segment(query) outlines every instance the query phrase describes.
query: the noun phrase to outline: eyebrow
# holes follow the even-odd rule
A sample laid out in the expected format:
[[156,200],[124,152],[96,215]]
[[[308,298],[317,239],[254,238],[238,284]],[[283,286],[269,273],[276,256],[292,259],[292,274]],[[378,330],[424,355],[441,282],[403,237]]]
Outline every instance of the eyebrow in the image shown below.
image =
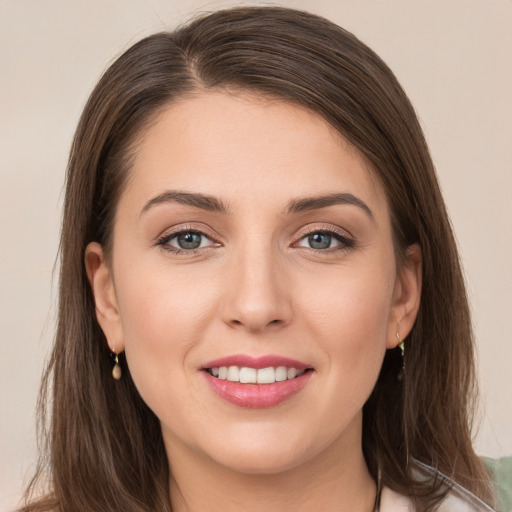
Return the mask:
[[[199,193],[184,192],[172,190],[168,190],[151,199],[146,203],[141,211],[141,215],[156,205],[172,202],[174,202],[212,212],[226,214],[230,214],[231,210],[222,200],[210,195]],[[350,193],[334,193],[332,194],[292,199],[287,205],[285,209],[282,213],[289,214],[319,209],[339,204],[356,206],[364,211],[369,218],[373,221],[375,220],[373,213],[369,207],[362,200]]]
[[352,194],[348,193],[334,193],[332,194],[294,199],[289,202],[285,210],[287,214],[319,209],[339,204],[346,205],[353,205],[363,210],[369,218],[373,221],[375,220],[373,213],[366,203]]
[[178,191],[168,190],[151,199],[146,203],[141,211],[141,215],[153,207],[160,204],[174,202],[185,205],[190,206],[212,212],[218,213],[229,214],[230,211],[229,207],[220,200],[213,196],[199,193],[191,193]]

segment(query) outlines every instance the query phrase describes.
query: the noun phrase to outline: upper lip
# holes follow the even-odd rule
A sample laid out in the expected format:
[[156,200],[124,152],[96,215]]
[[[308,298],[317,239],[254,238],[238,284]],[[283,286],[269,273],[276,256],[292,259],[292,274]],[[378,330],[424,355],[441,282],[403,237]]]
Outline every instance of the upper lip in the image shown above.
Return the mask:
[[201,369],[207,369],[211,368],[235,366],[242,367],[246,367],[258,369],[283,366],[289,368],[294,368],[298,370],[304,370],[311,367],[311,366],[299,361],[289,358],[272,354],[255,357],[244,354],[236,354],[234,355],[228,356],[213,360],[203,365]]

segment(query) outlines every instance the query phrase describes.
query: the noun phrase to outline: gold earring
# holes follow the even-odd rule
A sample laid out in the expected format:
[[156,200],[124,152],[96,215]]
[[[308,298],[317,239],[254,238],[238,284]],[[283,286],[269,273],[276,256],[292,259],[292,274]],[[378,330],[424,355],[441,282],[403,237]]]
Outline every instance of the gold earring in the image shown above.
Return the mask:
[[397,379],[400,383],[404,378],[405,374],[405,368],[404,349],[405,349],[403,340],[401,340],[398,329],[397,328],[396,337],[398,342],[397,345],[400,348],[402,357],[402,367],[398,374]]
[[114,358],[115,364],[112,370],[112,375],[115,380],[120,380],[122,373],[121,368],[119,364],[118,358],[118,354],[114,354]]
[[397,345],[400,349],[402,354],[402,358],[404,355],[404,341],[400,339],[400,336],[398,331],[397,329],[396,337],[398,342]]

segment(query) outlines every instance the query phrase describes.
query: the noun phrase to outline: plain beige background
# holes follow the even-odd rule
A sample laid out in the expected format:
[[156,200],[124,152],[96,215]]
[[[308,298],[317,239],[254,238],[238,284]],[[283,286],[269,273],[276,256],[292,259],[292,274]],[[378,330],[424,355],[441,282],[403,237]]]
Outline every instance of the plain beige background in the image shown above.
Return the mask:
[[[14,506],[36,456],[34,413],[40,375],[53,336],[56,287],[51,270],[58,245],[62,182],[72,135],[84,102],[105,66],[127,46],[151,32],[172,28],[190,14],[236,3],[172,0],[4,0],[0,2],[0,436],[0,510]],[[477,335],[482,394],[482,424],[475,443],[479,453],[492,456],[512,455],[512,407],[510,374],[512,369],[512,99],[512,1],[508,0],[372,0],[305,0],[279,2],[323,15],[350,30],[377,51],[393,69],[416,107],[429,143],[458,239],[466,271]]]

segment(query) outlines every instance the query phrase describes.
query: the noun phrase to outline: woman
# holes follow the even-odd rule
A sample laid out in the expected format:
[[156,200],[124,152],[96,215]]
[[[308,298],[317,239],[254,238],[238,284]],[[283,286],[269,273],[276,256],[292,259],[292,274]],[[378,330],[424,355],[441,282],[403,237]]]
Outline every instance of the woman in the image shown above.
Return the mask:
[[282,8],[240,8],[211,14],[169,34],[156,34],[134,45],[107,70],[89,99],[77,130],[69,163],[62,238],[59,319],[55,347],[42,389],[51,389],[51,411],[45,408],[50,391],[43,391],[41,417],[52,417],[47,430],[48,466],[44,458],[31,487],[47,478],[47,494],[22,510],[92,511],[273,510],[435,510],[491,510],[484,502],[492,502],[487,476],[471,446],[470,432],[474,376],[472,337],[467,301],[455,244],[428,150],[412,107],[387,65],[356,38],[323,18]]

